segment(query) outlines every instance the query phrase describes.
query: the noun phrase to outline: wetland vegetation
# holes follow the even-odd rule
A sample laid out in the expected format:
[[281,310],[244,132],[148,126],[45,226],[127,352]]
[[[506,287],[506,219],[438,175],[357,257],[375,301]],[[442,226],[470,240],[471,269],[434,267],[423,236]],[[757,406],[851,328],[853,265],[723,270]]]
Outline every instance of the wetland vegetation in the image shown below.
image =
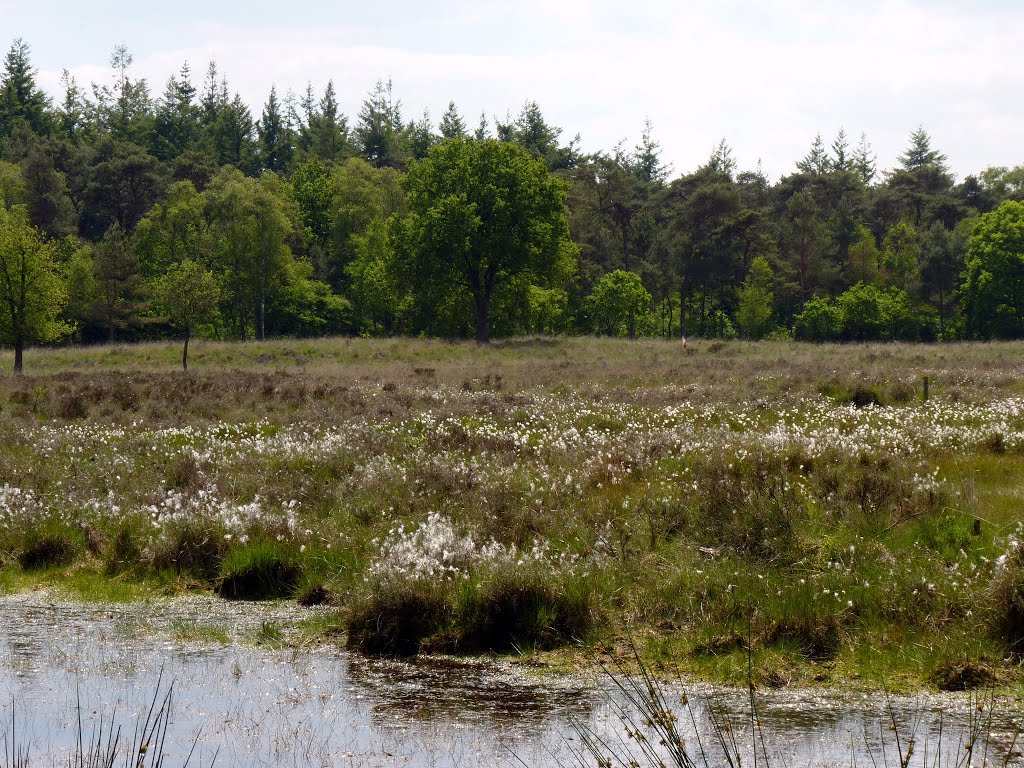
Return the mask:
[[782,342],[678,342],[543,337],[480,345],[419,340],[336,339],[201,345],[192,352],[193,371],[176,371],[177,347],[160,344],[33,350],[32,374],[0,378],[0,589],[15,593],[43,585],[88,599],[144,600],[151,595],[200,591],[231,599],[287,598],[331,607],[310,622],[310,634],[373,654],[511,652],[562,665],[635,638],[644,659],[712,680],[770,686],[854,683],[868,687],[953,689],[1019,682],[1018,645],[1024,635],[1024,554],[1020,553],[1024,398],[1021,344],[809,346]]

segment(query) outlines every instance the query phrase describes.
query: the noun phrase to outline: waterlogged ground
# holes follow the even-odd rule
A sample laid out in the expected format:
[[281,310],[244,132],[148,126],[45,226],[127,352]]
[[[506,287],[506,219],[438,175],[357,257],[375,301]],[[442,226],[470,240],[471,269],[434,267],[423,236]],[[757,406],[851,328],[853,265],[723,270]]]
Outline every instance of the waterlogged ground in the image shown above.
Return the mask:
[[15,593],[43,584],[85,594],[201,591],[235,595],[258,587],[333,605],[350,643],[362,649],[478,653],[584,648],[636,636],[647,659],[669,660],[708,680],[746,681],[748,647],[754,655],[754,680],[765,687],[810,684],[946,688],[1018,682],[1024,617],[1024,554],[1020,548],[1024,485],[1024,345],[874,346],[628,342],[588,339],[527,339],[480,347],[408,340],[346,340],[210,346],[187,377],[170,371],[174,349],[155,345],[39,353],[40,375],[0,382],[0,592]]
[[[114,720],[130,735],[137,719],[146,712],[159,682],[165,691],[173,681],[173,718],[165,748],[172,765],[181,764],[194,744],[200,763],[227,766],[429,766],[576,765],[582,746],[580,726],[623,755],[636,744],[625,736],[624,716],[642,722],[607,676],[545,676],[509,662],[427,659],[411,662],[371,660],[328,647],[274,649],[273,644],[254,644],[270,621],[281,630],[278,639],[300,637],[292,628],[304,616],[294,606],[234,604],[204,598],[102,606],[71,603],[40,593],[0,599],[0,740],[29,747],[35,766],[63,762],[77,740],[79,716],[86,737]],[[740,691],[699,686],[689,688],[689,707],[680,705],[681,687],[669,684],[665,693],[697,762],[703,745],[711,764],[721,764],[720,734],[750,763],[755,742],[761,759],[779,765],[898,764],[911,739],[916,743],[911,766],[959,765],[966,739],[985,745],[988,760],[1020,762],[1012,738],[1024,714],[1017,703],[1002,698],[979,712],[977,696],[916,697],[758,692],[754,700],[761,731],[750,731],[750,698]],[[197,640],[201,627],[216,627],[217,640]]]

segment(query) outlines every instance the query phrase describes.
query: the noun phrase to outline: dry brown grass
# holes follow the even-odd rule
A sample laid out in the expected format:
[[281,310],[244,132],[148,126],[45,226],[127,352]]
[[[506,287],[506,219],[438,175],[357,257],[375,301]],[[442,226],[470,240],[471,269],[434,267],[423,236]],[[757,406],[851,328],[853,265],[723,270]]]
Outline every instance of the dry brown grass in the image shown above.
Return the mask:
[[[0,411],[4,416],[123,423],[143,421],[149,424],[264,418],[283,423],[310,420],[330,424],[350,418],[394,418],[438,405],[423,394],[433,388],[457,388],[467,393],[491,393],[484,406],[496,414],[516,409],[523,394],[571,391],[599,402],[628,402],[650,406],[679,402],[718,403],[761,400],[776,406],[823,393],[852,399],[858,390],[875,392],[883,402],[903,403],[921,396],[923,377],[929,377],[931,396],[971,402],[1024,393],[1024,343],[925,345],[887,344],[849,345],[810,345],[779,342],[697,342],[635,341],[585,337],[512,339],[482,347],[473,343],[404,339],[373,340],[341,338],[240,343],[201,343],[193,354],[193,370],[186,375],[176,368],[177,344],[165,343],[31,350],[25,376],[0,376]],[[479,413],[481,398],[451,402],[452,413],[458,415],[460,405]]]

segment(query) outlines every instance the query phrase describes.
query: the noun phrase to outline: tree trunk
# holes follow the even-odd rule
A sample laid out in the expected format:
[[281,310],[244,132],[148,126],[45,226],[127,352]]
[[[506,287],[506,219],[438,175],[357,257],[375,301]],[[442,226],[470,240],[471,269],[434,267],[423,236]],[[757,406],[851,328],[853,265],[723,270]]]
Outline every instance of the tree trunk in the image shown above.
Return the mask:
[[476,334],[475,339],[477,343],[484,344],[489,343],[489,298],[482,291],[474,292],[474,299],[476,314]]
[[686,282],[685,278],[680,281],[679,291],[680,305],[680,338],[685,341],[686,335]]
[[14,363],[14,372],[17,374],[21,374],[23,370],[23,357],[24,341],[23,336],[19,335],[15,338],[14,345],[15,356]]
[[184,371],[187,372],[188,368],[187,366],[188,348],[190,337],[190,333],[186,332],[184,343],[182,361]]
[[939,296],[939,310],[940,332],[940,339],[943,343],[946,341],[945,322],[945,308],[944,293],[940,277]]

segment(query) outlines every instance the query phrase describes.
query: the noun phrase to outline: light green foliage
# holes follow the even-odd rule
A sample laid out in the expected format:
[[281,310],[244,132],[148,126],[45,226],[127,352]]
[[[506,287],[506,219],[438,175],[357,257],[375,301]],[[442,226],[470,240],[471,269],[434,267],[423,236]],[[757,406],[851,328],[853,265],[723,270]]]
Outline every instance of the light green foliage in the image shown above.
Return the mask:
[[299,217],[309,246],[311,260],[315,267],[317,276],[322,279],[326,274],[326,255],[330,247],[332,187],[330,174],[315,157],[298,167],[290,180],[292,195],[298,208]]
[[39,232],[29,225],[25,208],[16,207],[8,210],[0,208],[0,336],[15,349],[14,371],[22,371],[22,355],[25,345],[32,343],[46,343],[62,338],[71,332],[71,328],[60,316],[67,297],[66,290],[54,263],[52,251]]
[[758,255],[751,263],[747,276],[738,293],[738,306],[736,314],[736,320],[745,336],[750,339],[759,339],[771,330],[771,322],[774,309],[774,294],[773,290],[774,274],[766,258]]
[[652,298],[644,286],[638,274],[621,270],[616,270],[603,276],[597,282],[588,299],[594,330],[604,334],[618,336],[635,334],[636,323],[639,318],[651,312]]
[[215,277],[198,262],[186,260],[169,268],[165,274],[157,280],[154,289],[155,300],[160,309],[166,316],[170,324],[184,335],[184,347],[182,359],[183,369],[187,370],[187,360],[189,340],[197,327],[214,319],[219,299],[219,288]]
[[876,286],[858,283],[839,296],[835,303],[842,319],[842,337],[858,341],[875,340],[882,338],[885,319],[883,310],[884,294]]
[[528,288],[529,316],[529,331],[540,334],[552,334],[566,331],[568,298],[565,290],[561,288],[542,288],[531,284]]
[[934,338],[937,322],[931,309],[915,306],[908,294],[896,287],[884,291],[872,284],[858,283],[845,291],[833,302],[823,297],[816,297],[805,304],[803,312],[796,317],[795,334],[797,338],[813,341],[889,341],[893,340],[916,341],[923,337]]
[[886,234],[883,244],[882,265],[886,271],[888,283],[892,286],[910,293],[915,292],[920,282],[919,259],[919,240],[917,230],[910,222],[900,221],[891,227]]
[[277,296],[285,278],[288,264],[292,256],[287,240],[293,230],[284,201],[276,196],[271,175],[257,181],[244,176],[239,172],[229,168],[214,178],[204,196],[210,243],[211,262],[222,277],[228,322],[235,334],[244,339],[253,333],[258,340],[266,337],[268,306]]
[[848,262],[846,266],[847,275],[854,282],[860,282],[871,283],[877,280],[881,256],[876,244],[874,236],[864,225],[858,224],[848,251]]
[[1018,338],[1024,334],[1024,203],[1009,200],[1002,203],[998,210],[979,217],[968,245],[966,270],[962,289],[968,336],[972,338]]
[[375,168],[364,160],[353,158],[336,168],[330,176],[329,227],[330,238],[322,277],[338,291],[348,288],[347,266],[357,257],[359,239],[365,237],[372,222],[385,219],[405,210],[405,196],[401,184],[402,175],[393,168]]
[[797,339],[820,342],[834,340],[838,338],[843,326],[843,318],[841,310],[833,303],[823,297],[817,296],[812,298],[804,304],[802,312],[795,317],[794,334]]
[[20,168],[16,164],[0,161],[0,207],[8,208],[17,205],[24,205],[27,201],[27,188]]
[[163,273],[167,268],[186,259],[201,261],[209,258],[211,245],[208,235],[204,210],[204,196],[200,195],[191,181],[180,181],[171,185],[164,200],[156,204],[139,224],[134,233],[134,243],[140,258],[141,269],[146,276],[153,277]]
[[576,249],[569,236],[563,183],[549,174],[544,164],[513,144],[452,138],[433,147],[425,160],[414,165],[406,179],[410,214],[400,229],[400,254],[410,286],[444,286],[446,291],[458,290],[471,301],[475,310],[475,338],[482,343],[490,339],[490,303],[497,289],[519,275],[540,286],[557,285],[575,271]]
[[388,222],[380,218],[373,219],[363,234],[356,234],[352,236],[356,257],[344,268],[351,282],[350,293],[356,315],[355,319],[358,327],[366,334],[389,334],[395,331],[401,311],[402,297],[396,278],[393,262],[394,252],[391,243]]

